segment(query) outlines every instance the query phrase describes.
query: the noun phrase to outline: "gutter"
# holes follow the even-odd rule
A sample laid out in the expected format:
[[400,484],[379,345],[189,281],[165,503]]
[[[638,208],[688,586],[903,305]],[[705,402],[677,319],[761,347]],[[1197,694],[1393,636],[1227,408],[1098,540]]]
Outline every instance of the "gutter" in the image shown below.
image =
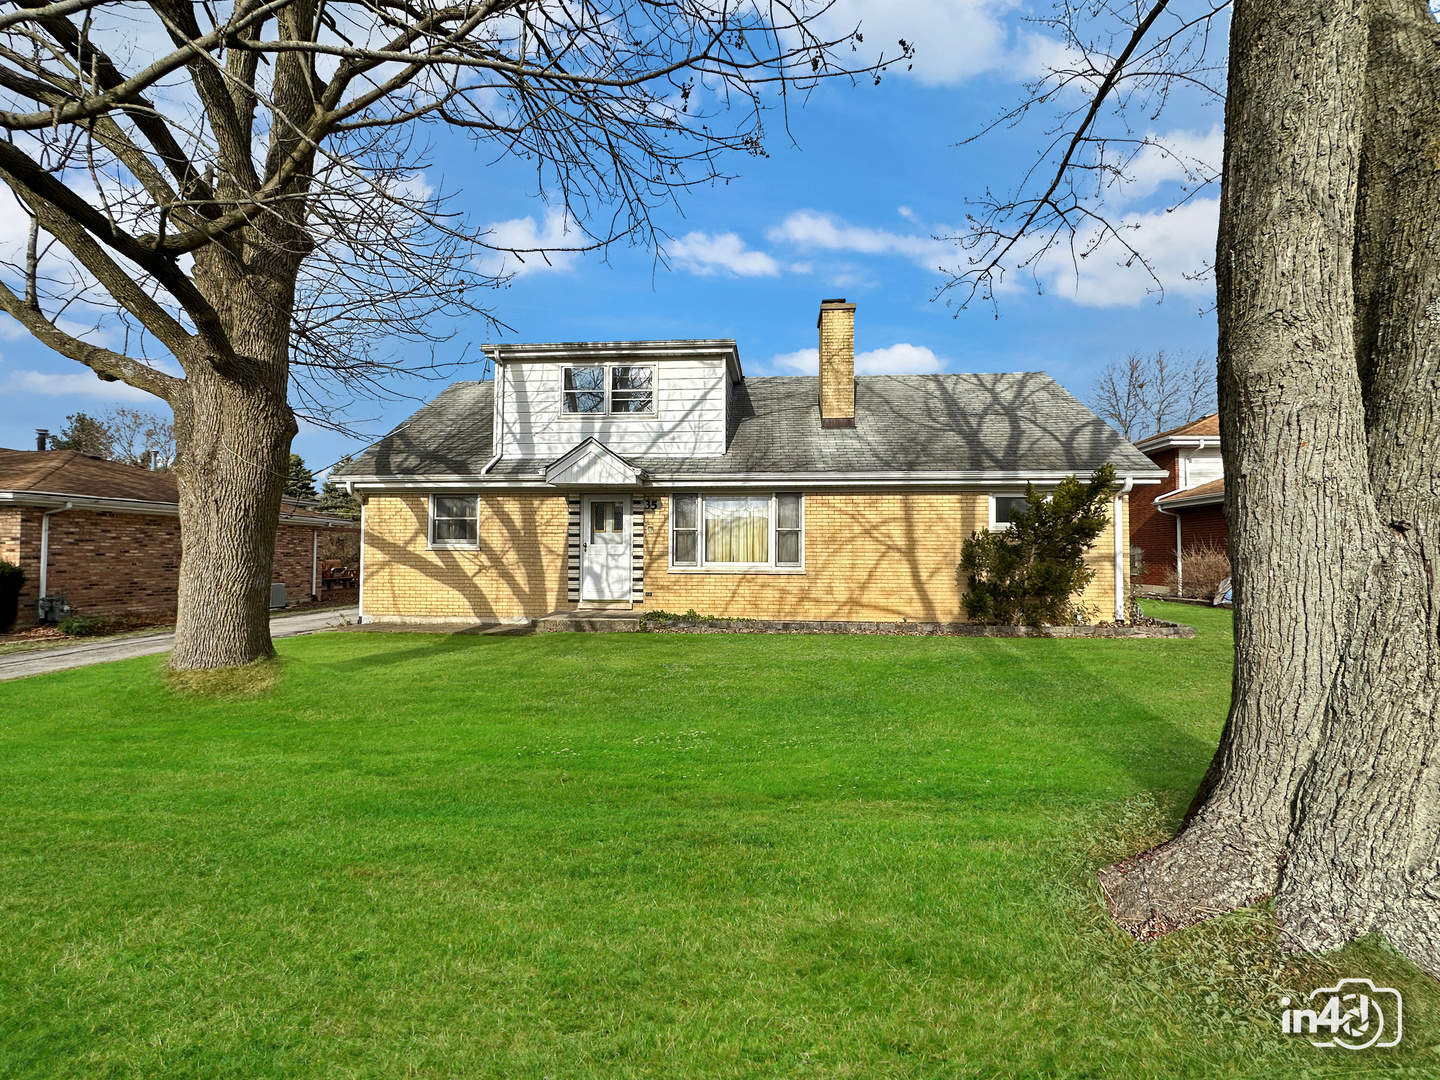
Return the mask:
[[[867,487],[941,487],[966,489],[1017,486],[1029,482],[1044,486],[1058,483],[1075,472],[1029,473],[971,471],[967,472],[909,472],[768,474],[748,473],[696,475],[692,474],[663,474],[650,476],[647,488],[682,491],[756,488],[810,490]],[[463,476],[357,477],[346,482],[353,495],[355,486],[370,491],[441,490],[474,491],[479,487],[486,489],[561,491],[560,487],[545,482],[543,472],[524,476],[482,480],[482,474]],[[1167,476],[1166,472],[1132,474],[1126,480],[1134,485],[1156,486]]]
[[[33,492],[24,490],[2,490],[0,494],[0,505],[23,506],[37,508],[52,507],[58,510],[75,509],[159,516],[178,517],[178,503],[54,493]],[[317,528],[354,528],[353,522],[316,516],[305,516],[281,512],[278,522]]]
[[[39,566],[39,599],[43,600],[48,594],[48,565],[50,518],[53,514],[63,512],[72,508],[72,502],[67,502],[62,506],[56,507],[42,514]],[[41,613],[37,602],[37,619]]]
[[1134,486],[1134,476],[1126,476],[1122,487],[1116,491],[1113,499],[1114,577],[1115,623],[1120,624],[1125,622],[1125,597],[1124,552],[1129,543],[1128,530],[1122,547],[1121,526],[1123,517],[1122,510],[1122,500],[1126,498]]

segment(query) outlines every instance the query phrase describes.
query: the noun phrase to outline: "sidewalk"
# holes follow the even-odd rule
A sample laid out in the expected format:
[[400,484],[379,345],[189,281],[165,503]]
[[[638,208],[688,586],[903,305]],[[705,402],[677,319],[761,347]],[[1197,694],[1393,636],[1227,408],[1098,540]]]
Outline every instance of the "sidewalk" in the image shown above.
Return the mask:
[[[0,681],[125,659],[169,652],[173,645],[173,632],[168,632],[123,638],[118,640],[84,643],[0,657]],[[306,613],[273,616],[271,622],[271,636],[276,639],[322,631],[353,623],[358,614],[358,608],[346,607]]]

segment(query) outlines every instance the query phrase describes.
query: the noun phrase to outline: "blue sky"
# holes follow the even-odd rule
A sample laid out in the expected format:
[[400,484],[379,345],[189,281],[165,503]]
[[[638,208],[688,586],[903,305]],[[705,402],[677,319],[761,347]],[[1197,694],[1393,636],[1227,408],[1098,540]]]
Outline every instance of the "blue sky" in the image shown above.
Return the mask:
[[[688,194],[679,213],[663,211],[657,222],[671,235],[668,270],[648,251],[622,247],[602,255],[556,256],[545,270],[534,260],[490,298],[495,314],[515,331],[493,336],[480,324],[465,325],[436,352],[441,360],[472,359],[453,378],[478,378],[484,370],[479,346],[487,340],[548,341],[734,337],[747,374],[789,374],[807,369],[820,299],[841,296],[857,303],[857,347],[862,371],[1047,371],[1083,400],[1099,367],[1131,351],[1184,350],[1214,355],[1213,284],[1187,279],[1214,254],[1214,190],[1167,214],[1180,192],[1177,171],[1148,158],[1117,209],[1141,225],[1134,242],[1157,263],[1167,291],[1161,303],[1138,267],[1123,268],[1118,250],[1091,255],[1079,277],[1060,259],[1043,266],[1044,294],[1018,279],[1000,297],[999,316],[986,304],[959,311],[933,299],[944,278],[934,267],[960,264],[963,254],[932,239],[962,226],[970,199],[989,188],[1009,189],[1033,155],[1036,128],[997,134],[966,147],[955,146],[1018,97],[1020,81],[1054,48],[1013,3],[842,0],[835,17],[861,20],[868,45],[903,37],[920,43],[913,72],[889,75],[878,85],[831,82],[789,117],[793,146],[771,113],[766,158],[735,158],[726,163],[738,179]],[[36,426],[58,430],[70,412],[99,414],[116,404],[163,409],[164,405],[117,383],[101,383],[79,365],[50,353],[10,325],[0,327],[0,446],[31,448]],[[531,235],[560,236],[562,217],[533,193],[533,174],[517,163],[494,164],[462,139],[437,142],[426,180],[451,192],[476,225],[514,244]],[[1198,157],[1218,158],[1220,108],[1182,101],[1148,128]],[[440,388],[419,380],[396,385],[397,400],[361,403],[352,413],[357,427],[377,438]],[[293,446],[317,470],[365,442],[304,424]]]

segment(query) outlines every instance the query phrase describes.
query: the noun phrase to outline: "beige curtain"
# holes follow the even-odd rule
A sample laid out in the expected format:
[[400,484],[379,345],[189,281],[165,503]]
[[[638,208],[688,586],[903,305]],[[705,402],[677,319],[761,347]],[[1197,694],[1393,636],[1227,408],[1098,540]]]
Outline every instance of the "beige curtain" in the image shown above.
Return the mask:
[[704,501],[705,531],[705,560],[709,563],[767,563],[769,559],[768,545],[770,528],[769,521],[770,498],[766,497],[707,497]]

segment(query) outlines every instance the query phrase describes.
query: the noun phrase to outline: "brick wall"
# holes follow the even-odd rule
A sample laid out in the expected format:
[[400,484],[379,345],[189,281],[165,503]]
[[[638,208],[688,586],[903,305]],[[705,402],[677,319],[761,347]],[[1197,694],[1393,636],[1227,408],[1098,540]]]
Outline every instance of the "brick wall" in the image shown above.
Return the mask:
[[[972,492],[907,494],[873,493],[807,494],[804,573],[669,573],[669,498],[645,514],[645,600],[641,608],[741,617],[892,621],[958,621],[964,618],[958,569],[962,540],[988,521],[987,495]],[[366,504],[364,613],[372,618],[496,618],[538,615],[567,607],[565,549],[567,515],[564,495],[483,495],[480,500],[480,550],[427,550],[427,496],[371,496]],[[1097,573],[1083,600],[1103,619],[1113,618],[1114,528],[1107,528],[1087,560]],[[1127,535],[1123,515],[1119,535]]]
[[1223,505],[1216,504],[1177,510],[1182,519],[1182,538],[1183,550],[1187,552],[1206,545],[1228,549],[1227,528]]
[[1175,489],[1178,482],[1178,450],[1171,449],[1148,455],[1157,467],[1169,471],[1169,476],[1158,485],[1137,485],[1130,494],[1131,520],[1130,543],[1143,549],[1145,573],[1138,578],[1139,583],[1150,585],[1164,585],[1168,574],[1175,568],[1175,523],[1173,518],[1155,508],[1153,504],[1155,499]]
[[822,307],[819,322],[820,409],[822,417],[829,419],[853,418],[855,414],[854,343],[855,305]]
[[[80,614],[172,614],[176,608],[181,545],[178,518],[72,509],[51,514],[47,586],[52,595],[64,592],[70,606]],[[28,625],[39,600],[41,508],[16,508],[0,511],[0,557],[19,564],[27,577],[21,592],[19,625]],[[313,527],[281,524],[278,528],[272,580],[286,582],[288,600],[305,599],[311,594],[311,563]]]
[[447,549],[428,551],[428,495],[369,496],[365,509],[363,606],[366,617],[425,617],[485,619],[541,615],[567,606],[566,549],[567,507],[564,495],[537,494],[485,495],[480,498],[478,550]]

